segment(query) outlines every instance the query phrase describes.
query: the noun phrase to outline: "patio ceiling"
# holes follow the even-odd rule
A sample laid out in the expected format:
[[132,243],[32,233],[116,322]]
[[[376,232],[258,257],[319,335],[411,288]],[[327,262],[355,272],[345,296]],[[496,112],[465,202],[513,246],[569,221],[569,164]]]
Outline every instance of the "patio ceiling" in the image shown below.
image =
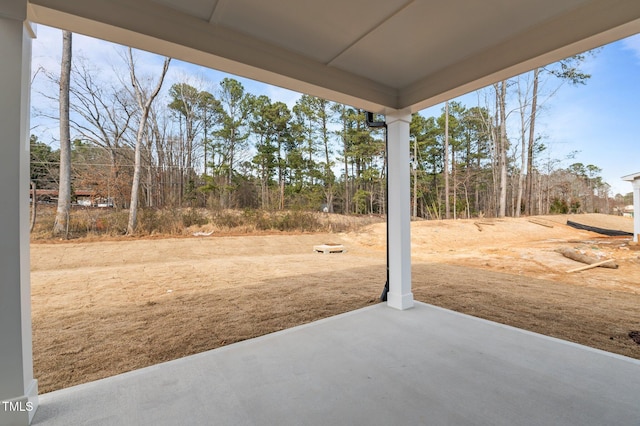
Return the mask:
[[390,108],[418,110],[528,70],[636,33],[640,31],[640,1],[634,0],[312,0],[30,0],[29,17],[32,21],[124,44],[276,85],[379,112]]

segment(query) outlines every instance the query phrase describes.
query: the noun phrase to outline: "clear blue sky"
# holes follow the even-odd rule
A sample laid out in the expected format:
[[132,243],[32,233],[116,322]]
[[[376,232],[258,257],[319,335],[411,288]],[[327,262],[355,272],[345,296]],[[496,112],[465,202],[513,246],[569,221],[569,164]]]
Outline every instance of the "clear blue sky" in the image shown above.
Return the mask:
[[602,168],[605,180],[618,192],[632,192],[631,183],[619,181],[621,176],[640,172],[640,36],[635,37],[607,45],[588,63],[588,71],[592,76],[585,87],[563,87],[554,100],[549,112],[545,118],[545,132],[556,144],[559,153],[575,150],[581,151],[575,159],[586,164],[593,164]]
[[[592,76],[585,86],[574,87],[565,85],[551,98],[546,102],[537,127],[553,157],[562,158],[572,151],[579,151],[575,159],[565,161],[565,166],[573,162],[596,165],[602,169],[603,179],[611,185],[613,194],[632,192],[631,184],[620,180],[620,176],[640,172],[640,34],[630,38],[607,45],[585,63],[582,69]],[[120,56],[124,51],[122,47],[75,34],[73,41],[75,58],[84,57],[96,68],[112,71],[114,64],[124,64]],[[39,25],[38,37],[33,44],[33,73],[40,68],[59,74],[61,50],[61,31]],[[178,81],[189,80],[195,83],[199,80],[205,81],[205,89],[215,91],[218,82],[228,74],[173,60],[166,83],[166,88]],[[234,77],[243,83],[247,91],[257,95],[263,94],[292,106],[301,94],[295,92],[245,79]],[[140,53],[137,58],[141,74],[147,73],[156,75],[162,60],[156,55]],[[48,102],[37,92],[45,90],[46,83],[42,73],[38,73],[33,84],[32,104],[34,108],[43,108]],[[54,123],[32,117],[33,134],[51,134],[51,140],[58,133]],[[469,107],[477,105],[477,95],[471,94],[461,98],[462,103]],[[441,115],[442,104],[421,112],[425,115]]]

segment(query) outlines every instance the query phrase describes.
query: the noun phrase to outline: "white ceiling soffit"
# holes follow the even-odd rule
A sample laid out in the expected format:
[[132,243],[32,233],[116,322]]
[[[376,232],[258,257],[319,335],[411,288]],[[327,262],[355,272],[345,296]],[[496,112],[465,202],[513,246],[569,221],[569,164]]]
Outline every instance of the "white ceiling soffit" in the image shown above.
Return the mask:
[[531,69],[636,33],[640,32],[640,0],[267,0],[30,0],[29,20],[116,42],[377,112],[408,108],[415,111]]

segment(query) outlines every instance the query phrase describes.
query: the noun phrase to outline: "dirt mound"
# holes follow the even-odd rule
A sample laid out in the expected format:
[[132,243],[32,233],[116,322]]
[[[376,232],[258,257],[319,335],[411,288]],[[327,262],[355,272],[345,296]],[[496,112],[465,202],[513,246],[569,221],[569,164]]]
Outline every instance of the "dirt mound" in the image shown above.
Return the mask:
[[[624,228],[630,220],[621,217],[591,214],[587,215],[563,215],[522,218],[416,221],[411,223],[412,243],[412,262],[446,263],[553,280],[583,286],[596,287],[640,293],[640,256],[629,245],[630,237],[608,237],[592,232],[576,229],[566,225],[567,218],[577,217],[594,225]],[[600,268],[581,273],[568,274],[566,271],[583,265],[564,257],[557,251],[562,248],[571,248],[589,256],[604,260],[611,258],[621,265],[618,271],[604,271]],[[386,224],[376,224],[367,228],[362,232],[350,234],[349,238],[355,243],[377,250],[384,251],[386,247]]]

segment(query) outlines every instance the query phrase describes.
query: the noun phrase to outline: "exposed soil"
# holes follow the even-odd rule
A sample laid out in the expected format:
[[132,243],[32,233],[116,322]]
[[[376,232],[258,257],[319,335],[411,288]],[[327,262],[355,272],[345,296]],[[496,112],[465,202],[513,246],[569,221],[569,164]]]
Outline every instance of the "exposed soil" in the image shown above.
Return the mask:
[[[42,393],[188,355],[377,303],[385,280],[385,225],[376,223],[357,233],[204,237],[32,244],[32,298],[34,369]],[[552,228],[535,223],[526,218],[495,220],[422,221],[412,223],[412,268],[414,296],[417,300],[639,359],[640,345],[634,341],[640,326],[640,251],[625,238],[604,237],[565,226],[566,216],[534,218]],[[615,258],[619,269],[597,268],[575,273],[565,271],[584,265],[566,258],[554,250],[568,246],[600,259]],[[570,219],[602,228],[628,228],[630,219],[581,214]],[[343,244],[347,253],[323,254],[312,251],[315,244]]]

